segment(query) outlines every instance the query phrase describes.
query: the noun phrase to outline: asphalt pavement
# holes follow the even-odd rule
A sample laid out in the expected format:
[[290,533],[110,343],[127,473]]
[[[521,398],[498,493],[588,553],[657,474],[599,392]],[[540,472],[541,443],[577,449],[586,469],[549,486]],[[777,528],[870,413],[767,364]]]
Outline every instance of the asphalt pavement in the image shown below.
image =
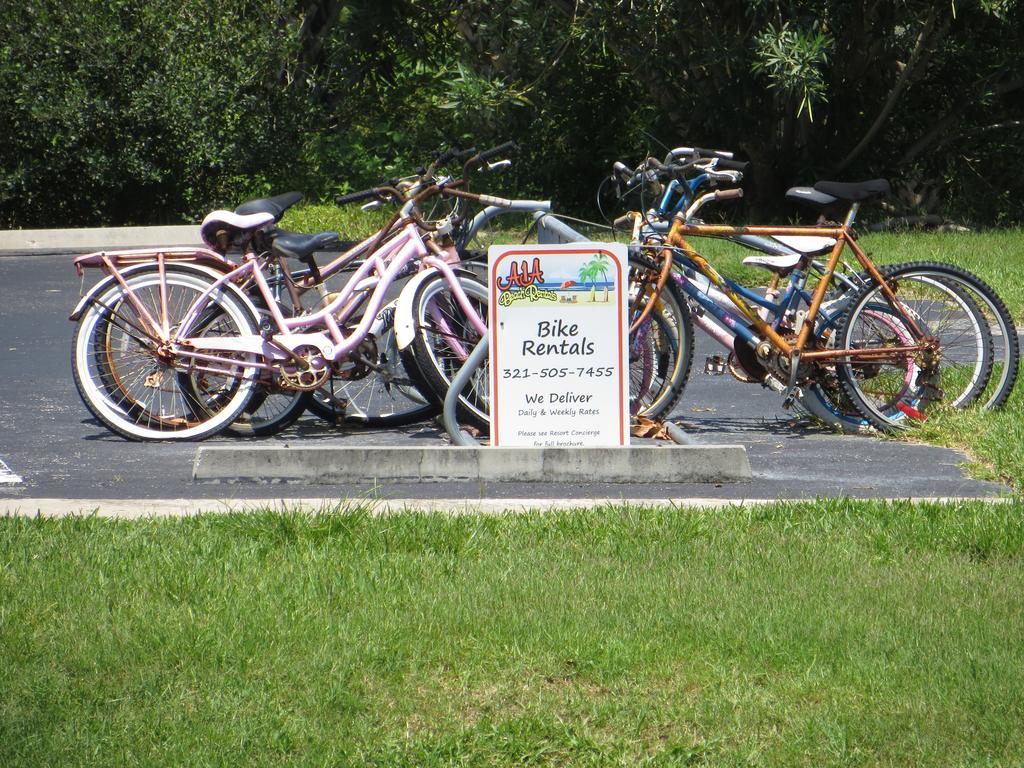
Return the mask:
[[[841,496],[902,498],[992,497],[1010,493],[1003,485],[969,479],[961,466],[966,457],[956,451],[877,438],[835,435],[780,408],[780,397],[757,386],[741,384],[728,376],[703,375],[703,359],[717,349],[699,332],[693,373],[685,394],[672,417],[699,444],[739,444],[746,447],[753,475],[752,481],[731,483],[551,483],[443,481],[431,483],[373,481],[332,484],[192,481],[196,444],[128,442],[114,435],[93,419],[81,402],[73,382],[70,363],[73,326],[67,319],[83,288],[67,254],[0,257],[0,510],[13,508],[32,499],[167,499],[214,500],[230,504],[232,500],[317,498],[322,499],[375,498],[397,500],[502,499],[512,503],[525,499],[794,499]],[[330,427],[309,416],[277,437],[252,440],[251,445],[352,446],[443,446],[447,438],[437,424],[429,423],[403,429],[374,431]],[[240,445],[239,438],[214,438],[203,445]],[[86,274],[86,288],[98,277]]]

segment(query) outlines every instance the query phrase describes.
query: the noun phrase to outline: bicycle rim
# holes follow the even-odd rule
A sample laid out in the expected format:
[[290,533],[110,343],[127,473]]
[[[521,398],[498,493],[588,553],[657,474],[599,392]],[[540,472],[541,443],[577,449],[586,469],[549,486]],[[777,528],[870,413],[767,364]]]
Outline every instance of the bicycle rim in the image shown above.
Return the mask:
[[[418,286],[413,303],[414,341],[403,353],[402,358],[410,377],[420,385],[420,389],[438,405],[442,404],[453,379],[470,353],[480,341],[480,336],[473,322],[456,299],[443,275],[438,274]],[[489,428],[489,366],[485,363],[478,368],[459,397],[459,413],[461,418],[483,429]],[[459,284],[469,299],[472,311],[480,318],[487,318],[488,290],[486,285],[465,275],[458,275]]]
[[[141,330],[147,325],[121,286],[112,284],[82,316],[76,334],[73,357],[75,380],[87,408],[113,431],[136,440],[201,439],[221,430],[241,412],[252,394],[254,373],[249,356],[237,355],[237,361],[206,372],[183,373],[181,361],[157,355],[154,342]],[[134,274],[126,281],[129,288],[154,319],[162,317],[165,310],[172,331],[210,282],[208,277],[168,267],[164,277],[166,302],[162,306],[161,275],[155,270]],[[207,336],[233,336],[255,333],[256,323],[250,311],[227,290],[214,294],[213,316],[205,327]],[[182,375],[189,379],[189,385],[182,387]]]
[[[901,307],[926,336],[937,338],[939,346],[938,352],[894,353],[874,361],[851,359],[836,364],[836,371],[840,384],[852,403],[873,426],[882,429],[904,428],[925,418],[925,412],[933,403],[945,401],[954,406],[963,405],[983,389],[991,370],[990,348],[986,341],[988,329],[962,294],[931,274],[886,275],[887,282],[895,292]],[[882,351],[916,344],[911,327],[888,302],[880,286],[874,285],[861,290],[841,323],[838,346],[852,350],[872,349]]]
[[[693,326],[687,303],[681,290],[673,280],[669,280],[657,298],[655,307],[647,318],[629,337],[629,356],[630,402],[631,414],[656,419],[667,417],[682,396],[690,371],[693,355]],[[649,285],[656,280],[656,271],[649,260],[631,256],[629,260],[630,274],[629,303],[639,317],[647,301],[636,301],[640,285]]]

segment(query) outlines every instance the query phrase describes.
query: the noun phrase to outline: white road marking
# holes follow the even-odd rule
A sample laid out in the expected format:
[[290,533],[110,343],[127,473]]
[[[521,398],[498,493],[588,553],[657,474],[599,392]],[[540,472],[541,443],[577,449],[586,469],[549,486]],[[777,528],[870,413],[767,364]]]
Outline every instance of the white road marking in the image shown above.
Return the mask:
[[23,482],[23,479],[18,475],[12,472],[6,463],[0,457],[0,485],[7,484],[19,484]]

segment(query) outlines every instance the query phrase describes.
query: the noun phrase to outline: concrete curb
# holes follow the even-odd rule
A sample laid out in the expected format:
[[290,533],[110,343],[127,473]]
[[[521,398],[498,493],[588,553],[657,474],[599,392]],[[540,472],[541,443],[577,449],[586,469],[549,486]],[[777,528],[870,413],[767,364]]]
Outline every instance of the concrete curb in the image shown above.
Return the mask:
[[[24,499],[0,499],[0,518],[7,516],[25,518],[40,517],[51,518],[79,516],[132,520],[155,518],[178,518],[206,514],[242,514],[265,511],[311,514],[365,510],[374,515],[414,513],[452,516],[474,514],[488,515],[523,514],[604,508],[609,506],[638,508],[671,507],[682,509],[725,509],[775,504],[781,500],[760,498],[748,499],[683,498],[642,499],[614,498],[578,499],[437,499],[433,500],[399,499],[276,498],[272,499],[77,499],[28,498]],[[1016,503],[1012,497],[922,497],[879,500],[891,502],[932,503],[957,503],[965,501],[982,501],[993,504]]]
[[330,483],[381,481],[447,481],[452,480],[538,482],[587,482],[626,483],[741,482],[753,479],[745,447],[738,445],[702,446],[634,446],[622,448],[540,448],[382,447],[306,447],[285,445],[281,446],[257,446],[246,448],[203,446],[197,448],[193,468],[193,480],[275,480]]
[[63,229],[17,230],[0,231],[0,255],[43,254],[66,252],[83,252],[124,248],[170,247],[181,246],[197,246],[202,244],[198,224],[184,225],[137,227],[114,227]]

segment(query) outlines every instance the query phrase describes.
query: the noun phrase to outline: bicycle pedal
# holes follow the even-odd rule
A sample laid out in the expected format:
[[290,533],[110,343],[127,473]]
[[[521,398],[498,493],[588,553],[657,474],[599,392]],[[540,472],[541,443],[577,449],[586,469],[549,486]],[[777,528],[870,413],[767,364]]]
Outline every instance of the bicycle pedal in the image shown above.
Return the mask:
[[726,361],[722,356],[715,354],[707,357],[705,362],[704,371],[704,375],[719,376],[724,375],[726,368]]
[[788,410],[793,407],[797,399],[802,397],[802,390],[797,387],[792,390],[784,399],[782,404],[783,410]]

